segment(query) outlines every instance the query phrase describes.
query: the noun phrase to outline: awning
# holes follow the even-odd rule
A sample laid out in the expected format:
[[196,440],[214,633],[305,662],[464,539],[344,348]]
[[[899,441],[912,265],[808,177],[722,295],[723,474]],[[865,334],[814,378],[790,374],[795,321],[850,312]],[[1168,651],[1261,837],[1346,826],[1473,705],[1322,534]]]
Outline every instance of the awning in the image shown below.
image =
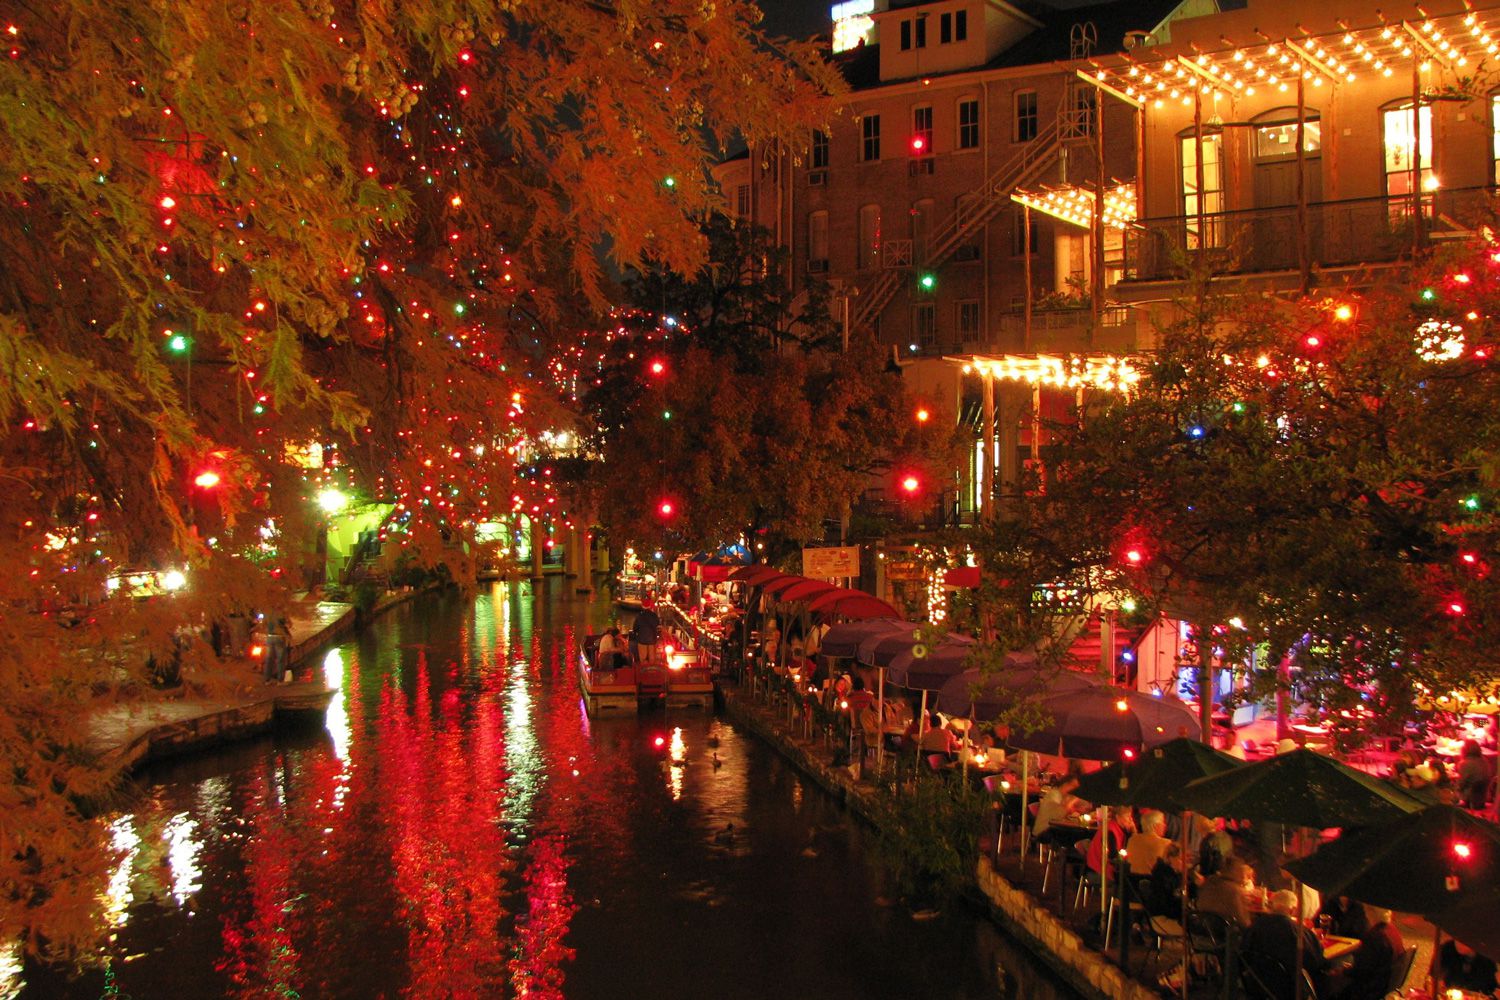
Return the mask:
[[897,610],[884,601],[859,591],[847,590],[837,590],[817,596],[808,605],[809,612],[838,614],[848,618],[899,618]]
[[788,575],[765,564],[758,564],[749,566],[743,566],[732,570],[728,575],[728,579],[741,582],[751,586],[773,579]]

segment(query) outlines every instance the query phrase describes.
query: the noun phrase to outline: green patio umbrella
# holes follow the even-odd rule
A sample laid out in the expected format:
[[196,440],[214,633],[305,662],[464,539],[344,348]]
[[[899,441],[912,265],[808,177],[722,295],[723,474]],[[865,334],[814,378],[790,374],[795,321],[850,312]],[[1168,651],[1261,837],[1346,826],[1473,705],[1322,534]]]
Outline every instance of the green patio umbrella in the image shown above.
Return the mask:
[[[1462,809],[1448,805],[1436,805],[1378,825],[1348,831],[1309,856],[1288,863],[1286,867],[1295,877],[1328,895],[1339,895],[1401,912],[1428,915],[1457,908],[1471,897],[1492,898],[1500,885],[1500,826],[1477,818]],[[1500,906],[1489,912],[1487,924],[1500,923]]]
[[1393,785],[1311,750],[1300,749],[1191,782],[1174,798],[1180,807],[1212,817],[1268,821],[1315,829],[1373,825],[1422,809],[1423,803]]
[[1427,915],[1435,926],[1492,960],[1500,961],[1500,908],[1500,886],[1490,886],[1488,890],[1467,894],[1465,898],[1440,911]]
[[1242,762],[1197,740],[1178,738],[1146,750],[1133,760],[1116,762],[1083,777],[1075,795],[1097,805],[1145,807],[1176,813],[1184,808],[1175,797],[1190,781],[1238,768]]

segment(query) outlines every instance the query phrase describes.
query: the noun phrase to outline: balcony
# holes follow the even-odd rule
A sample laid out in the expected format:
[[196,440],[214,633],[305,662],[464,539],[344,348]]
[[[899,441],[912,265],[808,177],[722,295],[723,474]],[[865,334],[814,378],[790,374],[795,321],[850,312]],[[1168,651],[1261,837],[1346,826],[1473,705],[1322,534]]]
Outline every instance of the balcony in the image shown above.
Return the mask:
[[[1299,270],[1296,206],[1287,206],[1189,216],[1144,219],[1125,235],[1125,280],[1137,282],[1179,280],[1194,259],[1206,262],[1213,274],[1248,274]],[[1323,268],[1388,263],[1410,254],[1413,238],[1410,205],[1404,198],[1379,197],[1308,204],[1308,242],[1313,266]],[[1424,225],[1432,240],[1462,236],[1475,224],[1492,219],[1492,187],[1437,191],[1424,198]]]
[[1094,332],[1092,312],[1086,308],[1034,309],[1031,318],[1030,338],[1028,343],[1024,312],[1008,313],[1000,316],[997,329],[998,340],[1001,345],[1021,345],[1021,349],[1055,353],[1082,353],[1094,350],[1128,351],[1135,347],[1138,324],[1135,310],[1127,306],[1108,305],[1101,311],[1099,330]]

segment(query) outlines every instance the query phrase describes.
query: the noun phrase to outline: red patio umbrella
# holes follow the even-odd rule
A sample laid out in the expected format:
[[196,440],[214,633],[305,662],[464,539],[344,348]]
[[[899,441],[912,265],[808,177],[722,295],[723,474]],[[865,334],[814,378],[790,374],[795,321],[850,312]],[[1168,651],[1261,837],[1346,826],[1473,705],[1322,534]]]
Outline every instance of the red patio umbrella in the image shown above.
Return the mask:
[[863,592],[841,589],[822,594],[810,601],[806,609],[811,613],[838,614],[850,619],[871,618],[899,618],[899,613],[888,603]]
[[793,574],[786,574],[774,579],[768,579],[759,583],[764,594],[771,595],[778,595],[784,590],[805,582],[810,582],[808,578]]
[[779,600],[784,602],[799,601],[807,601],[839,588],[821,581],[810,579],[801,579],[790,584],[784,588],[773,591],[768,588],[766,592],[775,594]]
[[752,586],[775,578],[787,575],[766,564],[758,564],[750,566],[740,567],[732,571],[729,575],[730,580],[738,581]]

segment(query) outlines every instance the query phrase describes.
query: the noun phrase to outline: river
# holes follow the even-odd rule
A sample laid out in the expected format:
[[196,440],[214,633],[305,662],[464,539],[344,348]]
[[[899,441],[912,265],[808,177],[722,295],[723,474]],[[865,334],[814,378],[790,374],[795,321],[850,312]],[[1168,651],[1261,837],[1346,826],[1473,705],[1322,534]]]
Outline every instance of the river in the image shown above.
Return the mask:
[[111,836],[126,854],[98,916],[111,927],[104,966],[81,974],[29,965],[0,997],[260,998],[507,997],[622,998],[1061,998],[1073,995],[986,920],[959,903],[922,922],[888,901],[870,833],[757,739],[703,710],[651,711],[632,718],[595,722],[582,713],[574,672],[577,643],[613,610],[554,579],[545,584],[500,583],[472,598],[430,594],[390,613],[322,658],[325,676],[340,688],[323,730],[290,732],[153,768],[140,777],[137,808],[114,819]]

